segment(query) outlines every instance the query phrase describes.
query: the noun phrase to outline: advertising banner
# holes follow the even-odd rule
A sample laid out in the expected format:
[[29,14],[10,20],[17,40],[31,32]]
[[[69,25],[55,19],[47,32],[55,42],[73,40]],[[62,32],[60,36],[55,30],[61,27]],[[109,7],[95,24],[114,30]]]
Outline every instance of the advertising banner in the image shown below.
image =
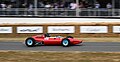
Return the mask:
[[12,33],[12,27],[0,27],[0,33]]
[[75,31],[75,27],[73,26],[48,26],[48,33],[74,33]]
[[108,27],[106,26],[80,26],[80,33],[108,33]]
[[31,27],[28,26],[26,27],[17,27],[17,33],[43,33],[43,27],[41,26],[29,26]]
[[113,26],[113,33],[120,33],[120,26]]

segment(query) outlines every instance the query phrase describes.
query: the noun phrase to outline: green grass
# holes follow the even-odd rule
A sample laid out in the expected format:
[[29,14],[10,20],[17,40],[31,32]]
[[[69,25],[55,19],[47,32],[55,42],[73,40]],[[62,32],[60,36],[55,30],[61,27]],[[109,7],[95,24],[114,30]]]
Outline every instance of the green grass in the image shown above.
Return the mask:
[[95,52],[38,52],[40,51],[36,52],[38,51],[33,52],[29,51],[1,51],[0,54],[0,61],[5,62],[120,62],[120,53],[111,53],[97,52],[99,53]]

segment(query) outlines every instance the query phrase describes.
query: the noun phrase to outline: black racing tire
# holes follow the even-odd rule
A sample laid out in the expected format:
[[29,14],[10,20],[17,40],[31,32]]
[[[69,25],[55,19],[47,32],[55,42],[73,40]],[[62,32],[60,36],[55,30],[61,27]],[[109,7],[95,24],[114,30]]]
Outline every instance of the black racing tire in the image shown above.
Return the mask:
[[73,38],[75,37],[69,36],[65,37],[68,38]]
[[66,38],[62,40],[61,45],[64,47],[69,47],[70,46],[70,42],[69,39]]
[[35,45],[35,40],[32,38],[30,37],[26,39],[25,42],[26,46],[30,47],[34,47]]

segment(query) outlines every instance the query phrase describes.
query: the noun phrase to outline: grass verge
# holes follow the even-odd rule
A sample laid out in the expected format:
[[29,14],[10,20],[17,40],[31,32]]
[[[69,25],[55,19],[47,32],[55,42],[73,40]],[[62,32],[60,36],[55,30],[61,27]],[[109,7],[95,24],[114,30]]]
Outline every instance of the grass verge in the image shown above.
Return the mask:
[[108,52],[109,53],[101,52],[76,52],[78,51],[74,52],[47,52],[33,51],[0,51],[0,61],[5,62],[120,62],[120,53],[116,53]]

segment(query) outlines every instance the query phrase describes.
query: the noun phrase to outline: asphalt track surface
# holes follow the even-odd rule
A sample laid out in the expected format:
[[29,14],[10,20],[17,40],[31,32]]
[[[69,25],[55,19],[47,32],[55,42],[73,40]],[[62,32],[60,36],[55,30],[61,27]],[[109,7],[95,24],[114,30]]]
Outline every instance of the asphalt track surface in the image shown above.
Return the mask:
[[68,47],[56,46],[43,46],[29,47],[25,46],[22,42],[0,42],[0,50],[17,50],[32,51],[78,51],[93,52],[120,52],[120,42],[84,42],[81,44],[80,44],[73,46]]

